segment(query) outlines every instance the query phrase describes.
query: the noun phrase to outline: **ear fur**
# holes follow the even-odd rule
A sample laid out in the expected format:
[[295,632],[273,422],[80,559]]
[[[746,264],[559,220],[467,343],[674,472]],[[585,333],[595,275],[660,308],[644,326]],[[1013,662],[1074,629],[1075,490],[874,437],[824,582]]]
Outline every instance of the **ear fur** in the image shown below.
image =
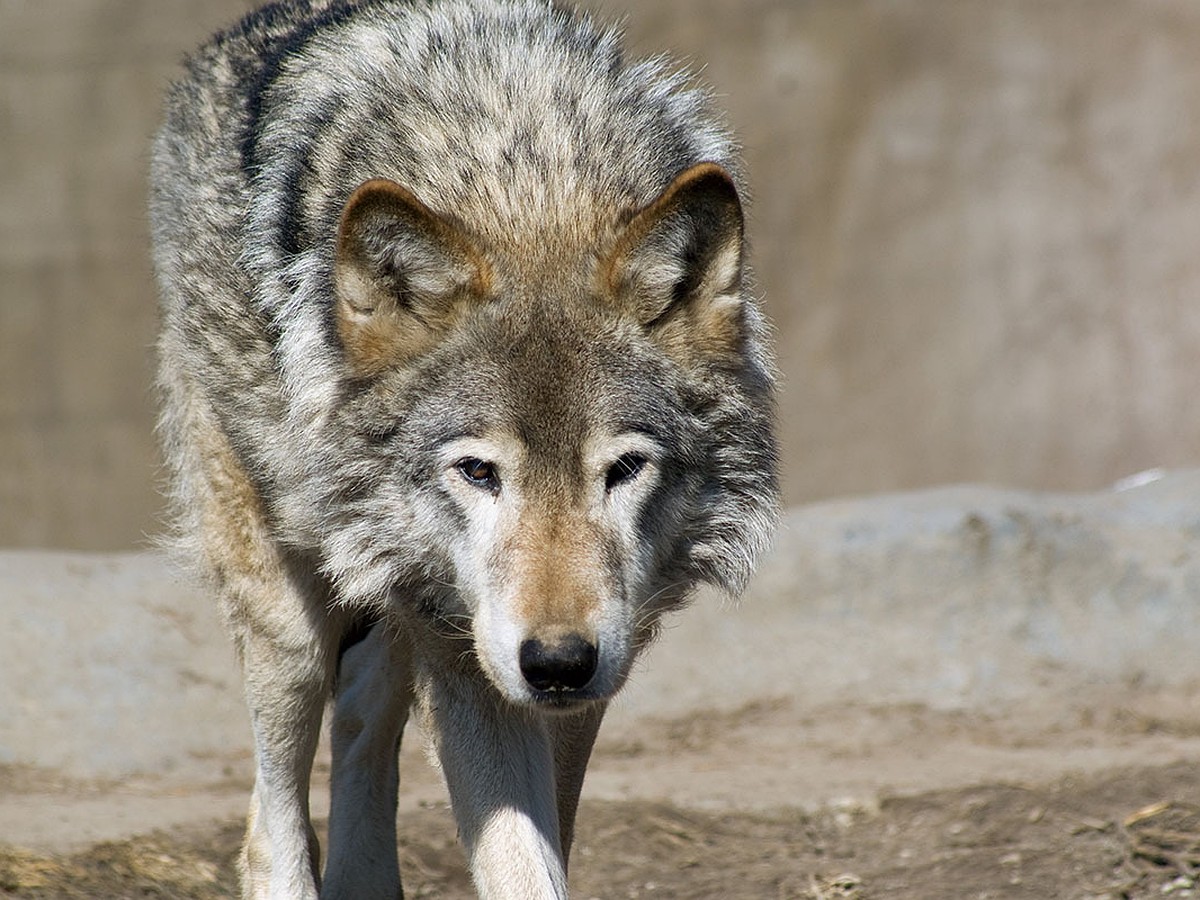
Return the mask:
[[490,268],[472,241],[457,225],[429,209],[407,189],[392,181],[375,179],[358,186],[343,208],[335,249],[334,278],[337,330],[351,368],[359,376],[370,377],[427,349],[462,313],[465,307],[489,294]]
[[624,229],[601,271],[602,292],[681,358],[738,352],[743,338],[743,218],[740,200],[732,179],[724,169],[713,163],[700,163],[680,173],[657,199],[638,212]]

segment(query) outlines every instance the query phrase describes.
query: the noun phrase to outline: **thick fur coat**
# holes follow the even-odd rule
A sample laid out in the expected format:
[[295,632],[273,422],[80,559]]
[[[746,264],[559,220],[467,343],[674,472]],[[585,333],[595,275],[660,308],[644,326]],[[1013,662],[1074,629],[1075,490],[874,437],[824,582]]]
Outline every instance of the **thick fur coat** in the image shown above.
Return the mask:
[[735,147],[704,92],[662,60],[627,62],[615,32],[536,0],[283,0],[252,14],[196,52],[170,94],[153,158],[151,215],[163,317],[160,342],[161,432],[171,475],[176,543],[213,587],[241,656],[257,749],[258,776],[242,863],[246,897],[316,897],[321,872],[307,812],[308,775],[324,703],[334,693],[334,800],[323,896],[398,896],[394,835],[395,751],[410,704],[421,711],[440,755],[477,886],[484,897],[565,897],[565,865],[580,782],[605,703],[619,688],[664,611],[680,605],[697,582],[739,592],[770,535],[778,504],[771,373],[764,321],[745,277],[741,173]]

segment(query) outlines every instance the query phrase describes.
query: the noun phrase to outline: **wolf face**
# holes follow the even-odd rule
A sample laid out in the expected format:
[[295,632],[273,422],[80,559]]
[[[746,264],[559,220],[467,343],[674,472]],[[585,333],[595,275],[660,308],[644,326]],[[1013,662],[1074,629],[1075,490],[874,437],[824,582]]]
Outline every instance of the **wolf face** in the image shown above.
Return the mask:
[[[745,365],[745,344],[755,337],[742,292],[742,217],[736,189],[721,168],[703,163],[683,173],[650,205],[627,216],[588,254],[532,279],[522,262],[482,248],[480,240],[394,183],[376,180],[360,186],[346,204],[339,229],[335,282],[337,322],[348,377],[359,394],[344,406],[330,433],[344,435],[352,426],[362,441],[351,483],[331,481],[321,506],[335,512],[327,526],[326,564],[347,597],[416,591],[436,617],[469,633],[480,666],[509,700],[553,706],[610,697],[624,681],[635,653],[651,638],[658,618],[702,578],[735,591],[744,575],[740,561],[762,540],[773,510],[768,494],[740,490],[719,462],[733,430],[760,444],[767,408],[729,407],[728,395],[766,386],[765,374]],[[722,514],[738,526],[713,529]],[[736,554],[722,551],[722,540],[742,547]]]
[[610,421],[597,430],[591,426],[596,417],[578,392],[581,403],[575,421],[558,419],[564,434],[587,427],[593,434],[573,446],[547,429],[527,428],[515,417],[480,434],[449,440],[439,448],[438,488],[450,502],[445,511],[463,524],[449,554],[461,596],[470,612],[476,654],[493,683],[512,700],[551,703],[610,697],[624,680],[638,636],[671,598],[654,563],[651,504],[658,500],[669,507],[679,487],[665,470],[672,462],[666,438],[632,422]]

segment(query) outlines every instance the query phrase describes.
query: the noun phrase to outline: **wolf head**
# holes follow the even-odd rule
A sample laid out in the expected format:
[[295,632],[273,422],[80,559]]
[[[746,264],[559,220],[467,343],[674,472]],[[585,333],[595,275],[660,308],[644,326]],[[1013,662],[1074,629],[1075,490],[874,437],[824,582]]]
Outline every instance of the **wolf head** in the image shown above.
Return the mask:
[[774,523],[777,494],[771,387],[759,311],[745,293],[741,204],[732,179],[716,164],[700,164],[683,171],[648,206],[616,216],[589,254],[562,261],[561,269],[531,273],[518,255],[493,247],[395,182],[374,179],[359,186],[343,207],[335,248],[333,317],[348,391],[328,427],[340,440],[329,452],[336,472],[323,501],[326,564],[345,597],[421,605],[442,628],[469,636],[479,664],[509,700],[555,705],[610,696],[622,683],[638,650],[652,635],[661,612],[679,604],[698,581],[739,592]]

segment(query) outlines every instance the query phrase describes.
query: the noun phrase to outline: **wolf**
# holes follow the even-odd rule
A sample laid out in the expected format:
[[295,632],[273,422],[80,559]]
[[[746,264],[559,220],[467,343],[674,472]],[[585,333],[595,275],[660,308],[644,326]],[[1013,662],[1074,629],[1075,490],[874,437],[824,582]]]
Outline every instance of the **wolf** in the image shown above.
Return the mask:
[[[701,582],[737,595],[769,540],[778,507],[773,375],[766,320],[749,284],[739,151],[705,89],[665,59],[627,60],[618,31],[542,0],[282,0],[262,7],[197,50],[168,94],[152,157],[150,213],[162,318],[159,343],[160,433],[171,484],[173,541],[212,589],[239,657],[254,738],[256,778],[239,866],[245,898],[401,897],[396,844],[397,750],[410,710],[415,710],[443,772],[475,886],[482,898],[562,898],[581,782],[605,709],[668,611],[681,607]],[[325,707],[332,696],[332,802],[324,871],[309,814],[310,773]]]

